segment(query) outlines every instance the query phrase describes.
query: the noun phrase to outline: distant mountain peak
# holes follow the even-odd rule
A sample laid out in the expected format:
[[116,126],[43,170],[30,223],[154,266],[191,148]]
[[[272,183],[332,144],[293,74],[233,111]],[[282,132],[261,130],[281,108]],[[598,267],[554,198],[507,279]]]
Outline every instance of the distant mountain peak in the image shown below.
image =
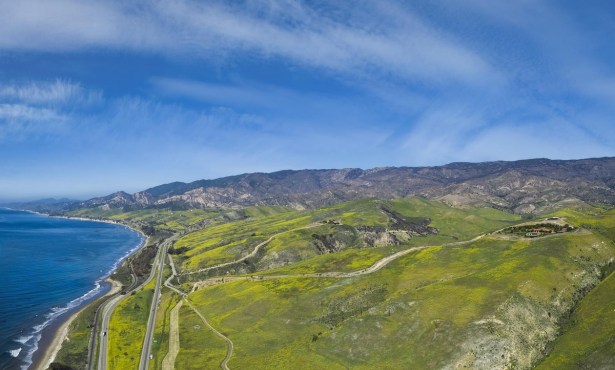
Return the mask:
[[615,157],[575,160],[551,160],[543,158],[507,162],[499,161],[477,163],[457,162],[442,166],[422,167],[381,167],[365,170],[357,168],[305,170],[285,170],[268,173],[250,173],[208,180],[198,180],[190,183],[174,182],[154,187],[131,195],[123,191],[71,205],[71,207],[91,208],[96,207],[134,209],[152,207],[236,208],[255,205],[286,205],[296,207],[312,208],[354,199],[369,197],[387,199],[418,196],[439,200],[455,206],[473,205],[501,208],[520,213],[535,213],[547,211],[562,204],[605,204],[611,206],[615,205]]

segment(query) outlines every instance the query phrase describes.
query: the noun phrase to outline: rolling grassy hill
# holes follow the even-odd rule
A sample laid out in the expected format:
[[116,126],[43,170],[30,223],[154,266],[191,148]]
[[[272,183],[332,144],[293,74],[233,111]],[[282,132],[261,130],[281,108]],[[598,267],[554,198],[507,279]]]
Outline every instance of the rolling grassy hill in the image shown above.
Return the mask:
[[[163,309],[158,317],[153,369],[159,369],[168,351],[169,335],[174,329],[179,337],[179,351],[174,362],[177,369],[218,369],[226,354],[225,343],[199,318],[199,313],[234,344],[229,368],[373,369],[426,368],[448,369],[607,368],[615,360],[612,297],[615,291],[612,274],[615,256],[615,211],[593,208],[584,210],[566,209],[532,220],[491,208],[470,207],[454,208],[438,201],[416,198],[388,200],[362,199],[310,210],[265,206],[231,210],[213,209],[174,211],[139,210],[126,213],[109,210],[103,216],[152,227],[157,233],[181,232],[181,237],[173,244],[172,255],[180,273],[172,282],[188,293],[186,302],[178,310],[178,328],[170,329],[169,314],[179,297],[168,288],[162,296]],[[495,232],[522,222],[541,222],[546,216],[558,216],[577,228],[572,232],[528,238]],[[126,313],[132,301],[113,316],[127,330],[137,334],[144,321],[136,312]],[[123,355],[125,346],[118,340],[117,354]],[[77,214],[91,216],[86,209]],[[592,340],[578,340],[589,335]]]
[[231,362],[232,367],[243,368],[251,363],[253,368],[286,368],[302,360],[306,368],[328,368],[331,364],[356,368],[434,368],[467,366],[483,368],[519,367],[527,369],[547,353],[547,345],[557,337],[560,322],[564,321],[582,292],[598,282],[596,267],[614,256],[613,247],[595,248],[602,245],[600,239],[592,235],[576,235],[523,242],[514,242],[488,238],[465,246],[451,247],[435,247],[405,256],[374,274],[344,279],[290,277],[269,281],[240,281],[200,289],[189,297],[207,314],[214,325],[234,341],[237,349]]

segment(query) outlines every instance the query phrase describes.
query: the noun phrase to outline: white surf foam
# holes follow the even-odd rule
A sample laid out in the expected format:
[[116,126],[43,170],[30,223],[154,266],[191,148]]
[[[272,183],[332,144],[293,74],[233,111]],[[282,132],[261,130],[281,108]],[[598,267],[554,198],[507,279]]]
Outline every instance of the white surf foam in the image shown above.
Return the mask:
[[26,336],[21,336],[16,339],[15,338],[15,342],[17,342],[21,344],[25,344],[26,343],[31,339],[33,338],[33,335],[30,335]]
[[20,346],[20,348],[12,350],[9,350],[8,353],[13,357],[17,357],[20,353],[22,349]]
[[39,347],[38,346],[38,342],[39,342],[41,338],[41,334],[40,333],[36,335],[35,334],[35,339],[31,347],[27,352],[25,357],[23,360],[24,364],[21,365],[21,370],[28,370],[28,368],[32,365],[33,361],[33,355]]
[[25,364],[21,366],[22,370],[28,369],[32,363],[33,355],[39,348],[38,344],[41,338],[41,332],[47,327],[56,319],[63,314],[81,305],[85,301],[93,297],[100,292],[101,288],[100,281],[97,281],[94,288],[83,295],[71,301],[67,305],[53,307],[48,314],[45,315],[45,320],[43,323],[36,325],[32,328],[32,334],[29,336],[21,336],[15,340],[21,343],[21,340],[25,340],[22,344],[29,343],[30,339],[34,338],[31,344],[27,346],[27,352],[25,357],[23,360]]

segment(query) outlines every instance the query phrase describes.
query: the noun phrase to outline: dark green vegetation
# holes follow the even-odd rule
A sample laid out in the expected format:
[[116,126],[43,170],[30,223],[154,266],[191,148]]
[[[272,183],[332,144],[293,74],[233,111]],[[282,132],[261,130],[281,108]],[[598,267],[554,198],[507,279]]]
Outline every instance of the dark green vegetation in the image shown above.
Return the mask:
[[563,224],[551,223],[544,222],[542,223],[538,222],[536,223],[532,223],[509,227],[505,229],[500,232],[502,234],[512,234],[517,236],[536,237],[556,233],[570,232],[575,230],[574,227],[567,224]]
[[[180,273],[172,282],[188,293],[188,299],[212,325],[234,343],[229,368],[383,369],[412,368],[545,368],[606,368],[613,362],[615,334],[613,315],[615,239],[615,212],[594,208],[582,210],[563,209],[537,218],[528,226],[517,226],[527,222],[521,216],[492,208],[455,208],[433,200],[410,198],[393,200],[361,199],[316,209],[300,210],[278,206],[182,211],[141,210],[124,213],[110,210],[113,218],[151,228],[154,238],[175,232],[181,235],[169,251]],[[225,343],[206,327],[195,311],[185,302],[179,311],[179,352],[174,364],[177,369],[218,368],[226,353]],[[147,289],[122,303],[113,317],[115,347],[109,359],[111,368],[134,365],[139,358],[122,357],[123,351],[137,354],[146,317],[135,305],[149,300]],[[177,294],[164,290],[157,319],[151,367],[159,369],[169,348],[169,313],[178,301]],[[373,270],[369,267],[410,248],[416,248]],[[546,229],[538,238],[527,238],[525,234],[536,227]],[[543,222],[549,215],[562,217],[561,226]]]

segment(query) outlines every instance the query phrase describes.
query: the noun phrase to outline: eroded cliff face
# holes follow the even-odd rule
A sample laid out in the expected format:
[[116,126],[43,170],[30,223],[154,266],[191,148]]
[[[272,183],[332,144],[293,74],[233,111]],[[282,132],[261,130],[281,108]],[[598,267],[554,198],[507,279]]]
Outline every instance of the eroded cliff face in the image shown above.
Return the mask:
[[[565,289],[553,290],[545,300],[536,296],[541,294],[535,281],[530,280],[522,282],[517,286],[517,293],[509,297],[491,314],[470,324],[466,330],[465,337],[451,363],[444,369],[530,369],[550,352],[549,347],[558,336],[561,330],[561,325],[565,322],[580,299],[600,282],[602,272],[601,268],[606,264],[613,263],[612,259],[608,261],[593,262],[584,258],[570,257],[578,263],[578,269],[566,276],[567,283]],[[604,244],[597,243],[591,247],[600,254],[599,249],[607,250]]]

